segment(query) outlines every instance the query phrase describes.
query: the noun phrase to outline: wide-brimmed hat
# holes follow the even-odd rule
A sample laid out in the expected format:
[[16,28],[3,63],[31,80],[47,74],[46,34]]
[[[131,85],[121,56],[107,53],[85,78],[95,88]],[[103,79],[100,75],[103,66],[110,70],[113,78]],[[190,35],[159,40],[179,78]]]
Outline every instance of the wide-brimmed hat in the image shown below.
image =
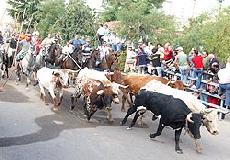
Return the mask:
[[180,46],[175,49],[178,51],[183,51],[183,47]]

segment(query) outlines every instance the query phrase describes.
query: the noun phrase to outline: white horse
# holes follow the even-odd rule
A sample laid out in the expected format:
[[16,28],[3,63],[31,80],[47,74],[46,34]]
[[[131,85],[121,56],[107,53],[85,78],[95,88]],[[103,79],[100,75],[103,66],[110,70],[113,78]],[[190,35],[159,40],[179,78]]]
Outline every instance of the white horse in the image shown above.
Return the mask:
[[30,47],[25,56],[19,63],[18,61],[16,74],[17,76],[17,81],[20,81],[21,79],[21,73],[23,73],[26,77],[27,81],[26,79],[26,87],[27,89],[31,81],[31,76],[34,70],[34,66],[35,60],[34,53],[31,47]]

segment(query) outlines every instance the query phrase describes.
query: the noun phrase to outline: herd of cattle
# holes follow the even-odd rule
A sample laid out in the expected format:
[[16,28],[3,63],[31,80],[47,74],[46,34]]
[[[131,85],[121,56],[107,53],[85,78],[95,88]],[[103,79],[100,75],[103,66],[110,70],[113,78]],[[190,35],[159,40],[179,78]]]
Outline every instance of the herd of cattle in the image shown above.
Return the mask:
[[[148,110],[153,113],[152,121],[160,117],[159,125],[156,133],[150,135],[150,139],[160,135],[165,126],[169,126],[175,130],[175,149],[177,153],[183,153],[183,152],[179,145],[179,140],[183,127],[196,143],[196,151],[198,152],[202,151],[200,145],[197,141],[200,137],[200,128],[203,124],[212,135],[216,135],[220,132],[217,127],[218,115],[219,112],[223,112],[221,109],[207,108],[192,94],[184,91],[185,87],[180,80],[173,81],[160,77],[148,75],[130,74],[125,74],[116,69],[114,72],[104,72],[86,68],[82,69],[79,71],[74,71],[66,69],[56,69],[42,68],[37,71],[37,76],[41,97],[47,104],[47,97],[45,91],[47,89],[53,100],[54,110],[58,110],[58,107],[61,103],[63,95],[63,88],[67,87],[70,80],[74,79],[74,91],[71,95],[71,110],[74,110],[76,100],[82,96],[84,101],[83,108],[88,120],[90,120],[94,113],[98,110],[105,109],[108,113],[107,117],[109,121],[113,121],[112,114],[112,103],[120,103],[118,96],[122,94],[122,105],[121,110],[125,112],[126,101],[129,107],[125,116],[121,123],[123,126],[126,122],[129,115],[136,113],[129,127],[129,129],[133,126],[139,117],[142,125],[142,115]],[[132,96],[136,96],[133,103]],[[57,90],[60,94],[55,94]]]

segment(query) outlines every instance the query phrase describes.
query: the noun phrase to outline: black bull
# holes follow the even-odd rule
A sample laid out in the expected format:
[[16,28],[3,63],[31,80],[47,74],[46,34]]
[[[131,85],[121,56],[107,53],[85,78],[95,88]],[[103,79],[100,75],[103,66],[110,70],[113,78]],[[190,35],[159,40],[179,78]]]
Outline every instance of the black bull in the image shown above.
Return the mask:
[[202,125],[202,121],[203,115],[199,114],[191,114],[191,111],[182,100],[175,98],[172,97],[174,96],[165,95],[160,93],[141,90],[139,94],[137,96],[132,107],[128,109],[127,114],[123,120],[122,125],[126,123],[128,116],[136,112],[136,114],[130,126],[131,127],[134,125],[138,118],[138,117],[143,109],[145,109],[149,110],[155,115],[161,115],[161,118],[158,127],[157,132],[153,134],[150,134],[150,138],[154,138],[158,136],[160,136],[162,131],[165,126],[169,126],[175,129],[175,149],[177,153],[183,153],[182,149],[180,149],[179,143],[179,139],[183,128],[186,127],[191,134],[194,139],[198,139],[201,137],[200,134],[200,126]]

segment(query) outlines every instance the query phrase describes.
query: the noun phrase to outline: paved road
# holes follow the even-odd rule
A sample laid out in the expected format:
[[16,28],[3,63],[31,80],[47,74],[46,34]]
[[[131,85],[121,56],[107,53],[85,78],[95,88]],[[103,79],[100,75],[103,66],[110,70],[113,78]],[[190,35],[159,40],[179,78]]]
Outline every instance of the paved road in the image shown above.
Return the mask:
[[108,123],[105,117],[105,112],[101,111],[97,112],[91,121],[87,122],[82,114],[81,101],[79,101],[76,108],[73,112],[69,112],[68,108],[69,104],[69,92],[65,91],[64,103],[61,107],[61,111],[55,113],[50,110],[51,105],[47,106],[40,101],[38,89],[31,86],[29,90],[25,89],[24,84],[19,84],[17,87],[13,82],[9,82],[5,92],[0,92],[0,160],[93,160],[152,160],[156,159],[169,160],[186,160],[190,159],[203,160],[230,160],[230,120],[229,115],[226,120],[219,122],[221,133],[217,136],[213,136],[208,133],[204,127],[202,127],[202,138],[201,142],[204,149],[201,155],[196,153],[191,139],[188,135],[181,135],[181,146],[184,150],[184,154],[180,155],[174,152],[174,131],[170,128],[165,128],[161,136],[153,141],[148,138],[150,131],[155,131],[159,121],[150,122],[150,115],[145,116],[145,123],[144,127],[134,127],[133,130],[126,130],[126,126],[120,126],[119,123],[124,116],[120,111],[120,106],[114,105],[113,115],[115,119],[115,123]]

